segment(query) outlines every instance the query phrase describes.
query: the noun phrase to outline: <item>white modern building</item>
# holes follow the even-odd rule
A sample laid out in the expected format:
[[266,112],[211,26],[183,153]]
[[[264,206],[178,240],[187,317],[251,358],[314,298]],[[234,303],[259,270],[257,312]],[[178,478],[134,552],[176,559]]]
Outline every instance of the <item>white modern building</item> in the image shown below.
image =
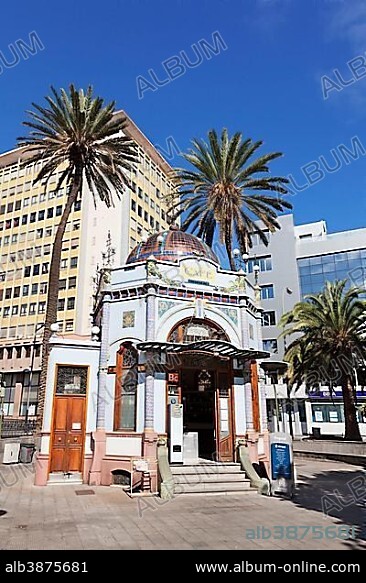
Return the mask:
[[[347,279],[350,285],[366,286],[366,228],[328,234],[325,220],[295,226],[293,215],[287,214],[279,217],[281,229],[273,233],[266,232],[269,239],[268,246],[263,245],[256,233],[253,238],[253,246],[247,266],[249,278],[254,279],[253,270],[254,264],[259,266],[259,284],[261,289],[263,349],[272,352],[271,357],[262,364],[266,374],[266,395],[270,429],[289,429],[289,412],[287,388],[282,379],[285,368],[283,357],[285,347],[279,324],[282,314],[288,311],[308,293],[318,293],[327,281]],[[323,387],[309,398],[301,388],[290,396],[294,435],[311,434],[315,428],[328,435],[341,435],[344,431],[342,398],[339,390],[331,397],[327,387]],[[365,372],[361,367],[355,374],[359,404],[366,402],[366,392],[361,384],[366,382]],[[360,430],[366,436],[366,419],[359,412]]]

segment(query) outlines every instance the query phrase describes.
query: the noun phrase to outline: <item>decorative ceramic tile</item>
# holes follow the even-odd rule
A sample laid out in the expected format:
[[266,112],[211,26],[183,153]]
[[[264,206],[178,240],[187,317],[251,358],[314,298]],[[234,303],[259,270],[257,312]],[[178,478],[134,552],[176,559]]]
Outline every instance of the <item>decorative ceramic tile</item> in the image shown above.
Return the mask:
[[158,305],[158,315],[160,319],[166,311],[167,311],[174,306],[177,305],[177,302],[170,300],[159,300]]
[[134,327],[135,323],[135,311],[124,311],[123,314],[123,328],[127,328]]
[[236,309],[235,308],[221,307],[219,308],[237,327],[238,323],[238,313]]

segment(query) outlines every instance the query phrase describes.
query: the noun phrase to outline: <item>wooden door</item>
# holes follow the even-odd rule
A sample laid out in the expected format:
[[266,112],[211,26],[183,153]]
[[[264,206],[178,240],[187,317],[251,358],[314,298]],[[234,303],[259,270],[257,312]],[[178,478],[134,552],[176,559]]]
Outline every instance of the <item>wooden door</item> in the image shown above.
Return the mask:
[[85,397],[81,396],[55,396],[54,409],[54,416],[52,438],[51,465],[50,472],[78,472],[82,471],[83,450],[84,438],[85,402]]
[[229,375],[225,372],[218,372],[218,387],[216,390],[216,440],[217,460],[222,462],[229,461],[233,461],[233,432],[232,413],[231,388],[229,385]]

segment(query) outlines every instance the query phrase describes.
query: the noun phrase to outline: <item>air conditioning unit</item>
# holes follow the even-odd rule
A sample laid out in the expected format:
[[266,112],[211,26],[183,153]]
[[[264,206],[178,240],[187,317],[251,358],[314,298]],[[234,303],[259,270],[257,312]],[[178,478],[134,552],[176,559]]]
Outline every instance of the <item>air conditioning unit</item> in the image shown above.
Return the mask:
[[20,443],[7,443],[4,447],[3,460],[3,464],[7,464],[18,463],[19,459],[20,445]]

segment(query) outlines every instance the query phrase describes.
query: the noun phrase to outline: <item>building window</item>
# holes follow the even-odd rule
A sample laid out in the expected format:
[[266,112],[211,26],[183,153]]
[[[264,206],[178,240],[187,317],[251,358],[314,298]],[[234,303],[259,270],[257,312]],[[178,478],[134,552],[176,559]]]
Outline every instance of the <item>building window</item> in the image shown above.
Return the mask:
[[67,309],[69,310],[73,310],[75,307],[75,298],[73,297],[67,299]]
[[276,325],[276,318],[275,311],[268,311],[262,313],[262,326],[267,327]]
[[20,347],[16,347],[15,350],[15,358],[19,359],[22,358],[22,348]]
[[55,215],[57,216],[61,216],[62,214],[62,205],[60,205],[56,207],[56,210]]
[[42,238],[43,236],[43,228],[40,228],[36,230],[36,238]]
[[40,284],[40,294],[46,294],[47,292],[47,290],[48,284],[45,282],[41,283]]
[[74,211],[80,211],[81,209],[81,201],[79,200],[80,201],[76,201],[74,204]]
[[46,302],[39,302],[38,307],[38,313],[41,314],[45,313],[46,306]]
[[49,208],[47,210],[47,219],[52,218],[53,218],[53,215],[54,211],[53,207]]
[[5,293],[5,299],[11,299],[12,295],[12,288],[6,288]]
[[61,259],[61,261],[60,265],[61,269],[63,269],[67,268],[67,259],[65,258],[63,259]]
[[138,205],[138,216],[141,217],[142,217],[142,210],[143,210],[141,206],[142,205]]
[[66,320],[65,325],[65,331],[73,331],[73,320]]
[[24,296],[28,296],[29,294],[29,285],[23,285],[22,291],[22,295]]
[[20,297],[20,287],[18,286],[14,288],[13,297],[16,298]]
[[129,342],[122,345],[117,353],[116,366],[115,397],[115,429],[135,431],[136,423],[136,404],[137,382],[137,367],[138,357],[137,352]]
[[78,263],[78,258],[76,257],[72,257],[70,260],[70,268],[76,268]]
[[33,275],[39,275],[40,271],[40,266],[41,265],[37,264],[33,266]]
[[[257,246],[258,245],[263,244],[259,234],[258,232],[255,232],[250,235],[250,238],[253,246]],[[267,229],[263,229],[262,231],[264,234],[267,240],[269,240],[270,235],[270,231]]]
[[66,289],[66,279],[63,279],[59,280],[59,290],[63,290]]
[[60,298],[59,300],[58,298],[58,311],[64,311],[65,307],[65,300],[64,298]]
[[20,316],[25,316],[27,313],[27,304],[21,304],[20,312]]
[[4,307],[3,312],[3,316],[4,318],[9,316],[10,311],[10,307]]
[[143,198],[142,191],[142,190],[139,186],[138,191],[138,198],[141,199]]
[[144,219],[147,223],[148,221],[148,212],[146,211],[144,211]]
[[262,257],[258,257],[249,259],[248,264],[248,272],[251,273],[253,272],[253,267],[255,266],[259,266],[261,272],[270,271],[272,270],[272,261],[271,256],[264,256]]
[[269,299],[273,299],[274,297],[274,288],[273,284],[267,284],[269,285],[265,285],[261,286],[260,293],[261,291],[261,299],[264,300]]
[[39,284],[36,283],[32,284],[31,289],[31,294],[34,295],[38,294],[38,285]]
[[27,224],[28,220],[28,215],[23,215],[22,218],[22,225],[23,225]]
[[266,351],[273,353],[277,353],[278,351],[277,339],[266,339],[264,340],[263,341],[263,350]]
[[12,315],[17,315],[18,313],[18,305],[13,305],[12,308]]
[[36,212],[34,212],[30,213],[30,215],[29,222],[32,223],[36,222]]
[[344,422],[344,412],[342,404],[312,404],[312,419],[314,423],[321,423],[325,422],[330,423],[339,423]]
[[132,198],[131,203],[131,209],[132,211],[136,211],[136,200],[135,202]]
[[29,308],[29,312],[30,316],[31,314],[35,314],[36,312],[36,303],[30,303]]
[[48,263],[43,263],[42,266],[42,274],[47,274],[49,271],[49,263],[47,262]]

